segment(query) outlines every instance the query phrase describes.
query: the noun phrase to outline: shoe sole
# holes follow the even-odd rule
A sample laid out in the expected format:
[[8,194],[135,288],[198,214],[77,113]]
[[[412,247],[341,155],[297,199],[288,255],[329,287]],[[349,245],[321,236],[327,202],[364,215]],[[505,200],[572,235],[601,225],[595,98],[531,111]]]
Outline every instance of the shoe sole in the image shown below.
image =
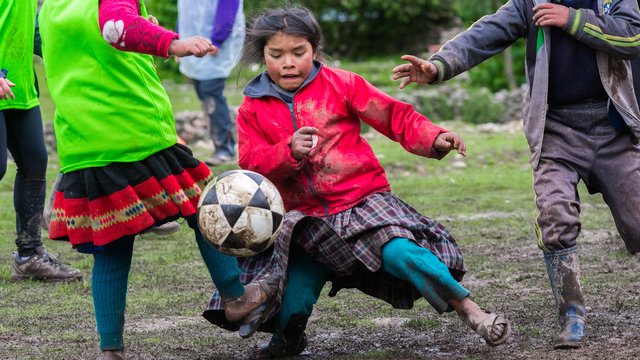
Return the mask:
[[39,278],[30,276],[22,275],[12,275],[9,280],[12,283],[16,282],[32,280],[33,281],[38,281],[48,283],[71,282],[81,281],[83,278],[82,276],[71,278]]

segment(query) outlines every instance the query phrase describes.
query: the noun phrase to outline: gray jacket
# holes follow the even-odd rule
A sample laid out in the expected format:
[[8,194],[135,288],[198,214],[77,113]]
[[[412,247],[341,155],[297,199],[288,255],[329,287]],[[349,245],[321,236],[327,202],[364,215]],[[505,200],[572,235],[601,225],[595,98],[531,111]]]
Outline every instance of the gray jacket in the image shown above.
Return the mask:
[[[439,68],[438,82],[447,80],[469,69],[505,49],[520,38],[526,38],[526,68],[528,89],[523,110],[525,135],[531,151],[530,162],[534,169],[538,166],[546,119],[549,69],[550,29],[537,27],[533,21],[533,5],[549,1],[543,0],[510,0],[493,14],[485,16],[476,22],[468,29],[449,41],[430,59]],[[640,139],[640,111],[634,92],[630,60],[640,56],[640,17],[637,0],[598,0],[598,14],[589,9],[570,9],[569,21],[563,30],[581,42],[595,49],[601,81],[609,97],[609,106],[614,105],[636,137]]]

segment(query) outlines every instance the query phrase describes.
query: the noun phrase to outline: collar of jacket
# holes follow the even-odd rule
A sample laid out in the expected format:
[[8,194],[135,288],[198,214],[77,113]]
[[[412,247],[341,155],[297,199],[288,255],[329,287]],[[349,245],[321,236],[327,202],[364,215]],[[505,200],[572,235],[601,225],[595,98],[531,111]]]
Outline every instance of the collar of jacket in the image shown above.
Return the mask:
[[[274,86],[274,84],[271,80],[266,71],[251,80],[245,87],[243,90],[243,95],[254,98],[259,98],[265,96],[269,96],[280,97]],[[320,61],[314,60],[312,72],[299,88],[294,92],[296,93],[314,79],[320,71],[323,65]]]

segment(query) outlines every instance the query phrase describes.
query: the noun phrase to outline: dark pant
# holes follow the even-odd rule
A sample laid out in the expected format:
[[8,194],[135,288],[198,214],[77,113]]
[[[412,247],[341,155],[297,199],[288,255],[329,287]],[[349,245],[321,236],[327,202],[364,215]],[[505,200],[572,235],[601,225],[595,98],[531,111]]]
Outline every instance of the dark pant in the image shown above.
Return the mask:
[[640,169],[640,147],[635,141],[630,133],[617,130],[608,124],[606,102],[588,104],[550,109],[547,116],[539,166],[534,172],[534,188],[539,211],[538,222],[540,239],[539,246],[546,251],[555,251],[574,247],[581,227],[579,218],[580,210],[580,200],[577,188],[579,181],[583,181],[591,193],[601,193],[613,216],[617,228],[628,250],[632,253],[640,252]]
[[42,244],[41,239],[41,226],[46,187],[46,173],[48,156],[44,141],[43,129],[39,106],[28,110],[9,109],[0,111],[0,179],[5,176],[7,168],[7,149],[9,150],[16,164],[17,168],[14,185],[14,206],[16,214],[16,224],[17,238],[15,242],[21,254],[26,254]]
[[229,108],[224,94],[225,78],[220,79],[202,80],[194,80],[194,84],[196,91],[198,97],[202,103],[204,113],[209,117],[210,123],[210,135],[215,147],[215,154],[223,156],[231,157],[235,155],[235,147],[236,143],[233,124],[231,118]]

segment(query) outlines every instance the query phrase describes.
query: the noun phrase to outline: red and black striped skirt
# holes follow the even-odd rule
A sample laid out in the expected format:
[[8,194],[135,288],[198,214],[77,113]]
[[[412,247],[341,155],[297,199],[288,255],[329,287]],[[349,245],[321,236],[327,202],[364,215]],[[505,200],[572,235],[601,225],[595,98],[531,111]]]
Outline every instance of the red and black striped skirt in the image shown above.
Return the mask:
[[49,233],[51,240],[67,240],[81,252],[96,252],[103,246],[120,238],[138,234],[151,227],[182,217],[190,217],[196,214],[198,201],[203,188],[213,177],[209,167],[194,157],[190,149],[183,145],[178,144],[154,154],[141,161],[126,163],[112,163],[106,166],[82,169],[64,174],[55,195]]

